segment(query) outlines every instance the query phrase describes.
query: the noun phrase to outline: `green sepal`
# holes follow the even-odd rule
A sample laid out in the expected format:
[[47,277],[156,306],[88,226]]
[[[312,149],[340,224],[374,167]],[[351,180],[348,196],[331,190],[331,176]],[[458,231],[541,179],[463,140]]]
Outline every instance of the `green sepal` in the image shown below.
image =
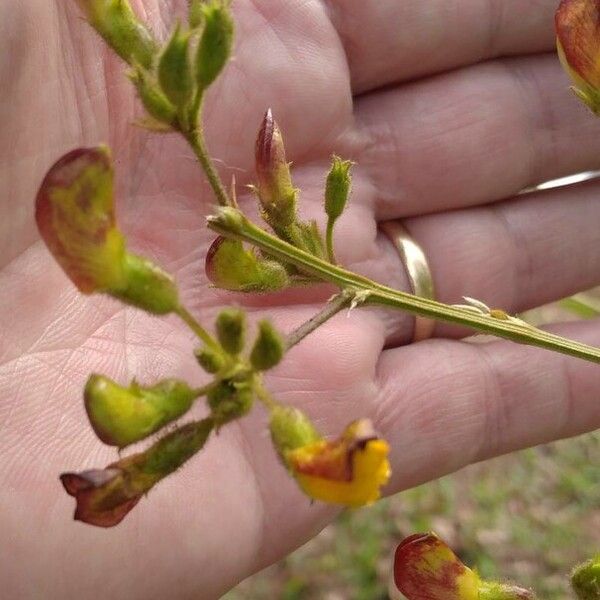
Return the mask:
[[173,128],[177,122],[177,112],[175,107],[162,91],[157,81],[153,80],[152,76],[141,68],[137,68],[129,75],[136,88],[139,97],[146,110],[150,116],[160,122],[168,125]]
[[245,344],[246,324],[246,315],[242,310],[235,308],[228,308],[221,311],[216,320],[216,330],[218,339],[225,351],[234,356],[239,354],[243,349]]
[[209,374],[215,374],[222,370],[225,364],[225,361],[222,353],[210,348],[205,347],[196,349],[194,353],[197,361],[202,368]]
[[162,315],[177,311],[179,307],[178,290],[172,277],[150,261],[142,257],[127,253],[123,263],[125,284],[124,288],[108,290],[110,294],[122,301],[154,314]]
[[259,371],[263,371],[268,370],[276,366],[281,360],[285,352],[285,342],[283,338],[269,321],[264,320],[259,323],[259,332],[250,355],[250,361],[253,368]]
[[203,0],[191,0],[189,4],[188,15],[188,21],[190,29],[197,29],[204,23],[204,19]]
[[233,291],[252,292],[262,292],[279,290],[288,286],[290,282],[289,276],[284,266],[275,261],[258,257],[254,251],[245,249],[240,241],[218,237],[207,252],[205,267],[207,275],[211,282],[217,287]]
[[198,46],[195,62],[196,81],[200,89],[207,89],[218,76],[223,69],[231,54],[233,42],[234,25],[228,0],[212,0],[201,5],[203,25],[203,31]]
[[145,438],[180,417],[188,411],[196,397],[194,391],[184,382],[172,379],[165,380],[151,387],[141,387],[134,380],[129,387],[122,387],[106,377],[94,374],[88,379],[84,392],[85,407],[92,426],[97,435],[104,443],[122,448]]
[[217,428],[229,422],[245,416],[251,410],[254,400],[254,389],[250,380],[246,379],[238,382],[230,380],[223,381],[218,385],[211,389],[207,395],[208,404],[211,410],[211,415]]
[[159,59],[158,70],[158,80],[165,95],[175,106],[181,109],[190,101],[194,88],[189,52],[190,33],[184,30],[177,24]]
[[481,581],[479,585],[479,600],[536,600],[537,596],[530,590],[509,584],[505,583],[489,582]]
[[273,444],[284,464],[286,463],[285,457],[287,452],[318,442],[322,437],[306,414],[298,409],[292,407],[276,406],[271,412],[270,417],[269,428]]

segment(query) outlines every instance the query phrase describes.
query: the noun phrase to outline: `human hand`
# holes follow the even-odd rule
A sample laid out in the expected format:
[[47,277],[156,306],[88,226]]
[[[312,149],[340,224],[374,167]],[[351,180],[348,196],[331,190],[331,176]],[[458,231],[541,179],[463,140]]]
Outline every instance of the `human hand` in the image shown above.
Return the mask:
[[[63,470],[103,466],[115,453],[100,444],[85,423],[81,391],[89,373],[96,370],[124,383],[134,376],[144,383],[175,376],[197,383],[199,371],[190,353],[191,338],[176,320],[154,318],[103,297],[83,298],[61,272],[37,236],[32,215],[34,194],[46,170],[60,154],[75,146],[109,141],[116,159],[120,221],[133,247],[175,273],[187,305],[207,323],[223,305],[238,303],[290,330],[317,311],[332,290],[322,287],[256,298],[210,289],[202,272],[203,257],[213,237],[203,223],[214,201],[188,148],[175,136],[158,137],[129,126],[135,111],[134,95],[118,60],[110,56],[70,3],[37,1],[1,6],[3,87],[2,176],[5,192],[0,230],[1,357],[0,375],[1,469],[0,561],[7,597],[74,597],[155,598],[216,597],[240,579],[274,561],[309,538],[333,517],[336,511],[307,501],[277,462],[265,435],[265,415],[255,414],[222,431],[185,469],[156,488],[118,528],[103,532],[69,521],[73,501],[64,494],[56,476]],[[405,290],[409,284],[394,248],[376,229],[381,220],[400,218],[427,252],[440,301],[459,302],[464,294],[516,312],[600,283],[597,183],[509,199],[525,187],[569,173],[597,168],[598,124],[572,99],[553,51],[552,15],[557,3],[406,1],[283,2],[239,0],[234,6],[238,31],[235,59],[210,94],[206,113],[209,147],[222,164],[225,179],[235,172],[239,191],[252,180],[253,141],[264,109],[271,105],[284,132],[304,212],[315,217],[321,212],[321,188],[332,151],[356,161],[353,198],[336,231],[339,262],[375,279]],[[472,345],[459,340],[468,332],[439,325],[432,340],[411,345],[412,318],[358,309],[337,317],[293,349],[267,382],[277,400],[302,407],[326,433],[335,435],[354,417],[370,416],[392,446],[390,494],[497,454],[594,429],[600,422],[595,394],[600,378],[596,365],[505,342]],[[163,38],[181,2],[168,6],[149,0],[135,7]],[[600,334],[597,323],[560,327],[564,334],[598,344]]]

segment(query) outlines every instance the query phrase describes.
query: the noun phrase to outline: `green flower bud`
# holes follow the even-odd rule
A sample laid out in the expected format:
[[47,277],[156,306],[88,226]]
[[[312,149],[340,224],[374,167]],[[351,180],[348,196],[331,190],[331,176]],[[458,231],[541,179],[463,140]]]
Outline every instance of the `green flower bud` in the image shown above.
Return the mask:
[[225,363],[222,353],[206,347],[196,349],[194,353],[197,361],[200,365],[207,373],[212,374],[218,373],[223,367]]
[[246,318],[245,314],[242,310],[234,308],[227,308],[220,312],[216,321],[216,329],[218,338],[225,351],[232,355],[237,355],[242,351],[245,343],[246,323]]
[[[233,40],[234,24],[227,0],[212,0],[200,6],[204,28],[199,43],[196,58],[196,80],[199,87],[204,90],[213,83],[224,67],[231,55]],[[194,20],[199,21],[198,9],[192,4],[190,11],[194,8]]]
[[138,68],[130,75],[131,79],[135,86],[139,97],[146,110],[150,116],[160,122],[173,127],[177,121],[177,116],[175,107],[164,94],[161,90],[157,82],[153,81],[150,75],[142,69]]
[[89,378],[84,391],[85,406],[89,419],[96,434],[104,443],[122,448],[145,438],[186,413],[195,399],[194,391],[184,382],[171,379],[163,381],[152,387],[141,387],[135,381],[127,388],[118,385],[106,377],[94,374]]
[[600,600],[600,554],[597,557],[577,567],[573,572],[571,576],[571,583],[574,590],[580,600]]
[[219,385],[209,391],[207,395],[208,404],[211,409],[211,415],[217,427],[242,417],[248,413],[252,407],[254,399],[254,390],[250,381],[242,381],[238,382],[228,381],[222,381]]
[[137,18],[127,0],[77,0],[80,6],[89,22],[108,44],[123,60],[133,65],[137,63],[148,69],[152,66],[153,59],[157,51],[157,44],[150,32]]
[[179,24],[175,28],[170,39],[165,47],[159,60],[158,71],[158,78],[163,91],[170,101],[179,108],[185,107],[190,99],[194,89],[189,52],[190,33],[182,30]]
[[250,356],[251,365],[257,370],[262,371],[268,370],[276,366],[281,360],[285,351],[285,343],[282,337],[269,321],[264,320],[259,323],[259,332]]
[[175,312],[179,307],[178,290],[171,276],[147,259],[131,254],[126,254],[124,262],[125,284],[123,288],[110,290],[111,295],[127,303],[138,307],[148,312],[161,315]]
[[276,406],[271,412],[270,416],[269,429],[274,446],[283,462],[287,465],[286,458],[286,453],[295,449],[310,445],[323,439],[311,421],[303,412],[296,408],[281,406]]
[[352,165],[352,161],[345,161],[336,156],[333,156],[332,165],[326,180],[325,201],[325,211],[329,219],[333,221],[337,220],[344,210],[350,193],[351,181],[350,170]]
[[210,281],[217,287],[233,291],[254,292],[262,292],[278,290],[287,287],[290,283],[288,274],[283,265],[274,261],[260,258],[251,250],[246,250],[240,241],[218,237],[207,252],[205,266],[206,273]]
[[214,426],[213,420],[209,418],[203,420],[189,423],[169,433],[147,450],[113,463],[104,469],[94,469],[76,473],[64,473],[59,477],[68,494],[75,497],[77,503],[74,519],[100,527],[111,527],[117,525],[150,489],[162,479],[179,468],[204,446]]

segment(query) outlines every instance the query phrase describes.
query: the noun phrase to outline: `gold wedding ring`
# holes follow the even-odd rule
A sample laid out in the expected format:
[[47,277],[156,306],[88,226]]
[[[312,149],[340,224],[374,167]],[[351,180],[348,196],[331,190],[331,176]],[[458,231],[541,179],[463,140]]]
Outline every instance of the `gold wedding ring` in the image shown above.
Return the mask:
[[[417,296],[434,300],[435,293],[433,280],[427,259],[422,249],[412,237],[402,223],[397,219],[380,223],[380,228],[388,237],[396,249],[406,270],[412,293]],[[412,342],[421,341],[432,337],[436,321],[416,314]]]

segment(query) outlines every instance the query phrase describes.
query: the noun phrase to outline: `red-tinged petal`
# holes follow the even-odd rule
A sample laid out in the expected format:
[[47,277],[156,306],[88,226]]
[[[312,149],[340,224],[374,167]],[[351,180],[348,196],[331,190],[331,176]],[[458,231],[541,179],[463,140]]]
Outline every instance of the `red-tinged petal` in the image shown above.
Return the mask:
[[580,78],[585,83],[593,88],[600,88],[600,0],[562,0],[556,14],[555,23],[559,47],[564,54],[564,58],[573,75]]
[[117,525],[137,503],[141,499],[141,494],[129,493],[123,481],[122,470],[114,468],[88,470],[80,473],[66,473],[59,476],[67,493],[75,497],[77,502],[74,519],[93,525],[101,527],[111,527]]
[[123,237],[116,227],[113,205],[113,170],[109,152],[105,147],[77,149],[62,157],[48,172],[37,194],[35,216],[41,236],[59,264],[77,287],[84,293],[122,287],[124,283],[123,262],[125,249]]
[[478,600],[479,577],[463,564],[446,544],[433,534],[416,534],[404,540],[396,550],[394,564],[394,581],[397,588],[410,600]]

